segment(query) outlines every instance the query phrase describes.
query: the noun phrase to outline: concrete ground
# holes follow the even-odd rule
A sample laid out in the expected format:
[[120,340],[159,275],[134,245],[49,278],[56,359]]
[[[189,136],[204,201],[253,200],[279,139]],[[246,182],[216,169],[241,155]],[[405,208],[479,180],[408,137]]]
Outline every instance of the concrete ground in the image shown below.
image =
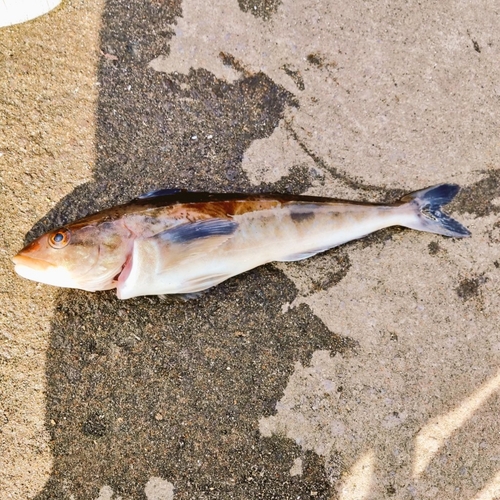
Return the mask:
[[[5,499],[117,500],[224,499],[449,499],[492,500],[500,497],[500,310],[499,306],[500,178],[500,16],[494,2],[405,2],[286,0],[145,0],[141,2],[72,0],[39,20],[0,30],[0,178],[2,219],[0,246],[0,498]],[[119,301],[112,292],[91,293],[55,289],[16,277],[10,259],[24,242],[50,228],[158,187],[176,187],[216,191],[280,191],[379,201],[444,181],[457,182],[465,188],[448,209],[473,231],[470,239],[458,240],[393,228],[303,262],[268,265],[232,279],[191,302],[153,297]]]

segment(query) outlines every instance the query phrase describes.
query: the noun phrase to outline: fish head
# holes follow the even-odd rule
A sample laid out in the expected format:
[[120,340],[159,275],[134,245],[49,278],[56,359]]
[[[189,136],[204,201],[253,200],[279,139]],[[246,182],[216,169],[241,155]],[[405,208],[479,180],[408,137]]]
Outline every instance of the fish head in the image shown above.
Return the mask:
[[89,291],[103,290],[115,288],[117,278],[126,263],[131,252],[132,244],[130,232],[118,227],[113,222],[105,223],[83,224],[76,223],[55,229],[45,234],[33,241],[24,248],[12,259],[15,265],[15,270],[20,276],[35,281],[59,287],[83,289]]

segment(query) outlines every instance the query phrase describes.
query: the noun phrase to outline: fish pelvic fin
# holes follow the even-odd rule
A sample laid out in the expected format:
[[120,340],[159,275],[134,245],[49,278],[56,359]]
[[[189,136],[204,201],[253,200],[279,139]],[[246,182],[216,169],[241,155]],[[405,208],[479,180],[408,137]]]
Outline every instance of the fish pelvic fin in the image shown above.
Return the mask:
[[467,237],[471,235],[470,231],[460,223],[441,210],[442,206],[451,202],[458,193],[461,188],[455,184],[441,184],[411,193],[406,195],[399,200],[403,208],[410,208],[411,214],[402,225],[416,230],[434,233],[457,238]]

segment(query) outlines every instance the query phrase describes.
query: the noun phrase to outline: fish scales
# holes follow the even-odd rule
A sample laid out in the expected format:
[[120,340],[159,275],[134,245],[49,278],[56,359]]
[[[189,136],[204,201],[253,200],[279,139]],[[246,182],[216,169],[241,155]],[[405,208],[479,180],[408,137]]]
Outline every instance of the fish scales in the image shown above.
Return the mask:
[[21,276],[52,285],[93,291],[116,288],[118,297],[124,299],[144,295],[176,293],[189,294],[209,288],[231,277],[268,262],[300,260],[386,227],[397,225],[453,237],[470,236],[468,230],[441,210],[460,190],[455,184],[443,184],[409,194],[392,204],[357,202],[322,197],[267,194],[219,194],[166,190],[149,193],[126,204],[107,209],[51,231],[28,245],[13,258],[16,270]]

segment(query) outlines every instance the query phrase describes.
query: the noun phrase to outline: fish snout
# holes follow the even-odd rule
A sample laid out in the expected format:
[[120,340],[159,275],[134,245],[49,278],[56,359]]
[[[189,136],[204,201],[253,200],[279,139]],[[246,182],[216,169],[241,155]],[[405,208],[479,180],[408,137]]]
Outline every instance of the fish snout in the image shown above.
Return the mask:
[[18,272],[18,268],[28,268],[34,271],[45,271],[55,266],[44,260],[34,258],[27,255],[22,251],[15,255],[12,259],[15,265],[16,272]]

